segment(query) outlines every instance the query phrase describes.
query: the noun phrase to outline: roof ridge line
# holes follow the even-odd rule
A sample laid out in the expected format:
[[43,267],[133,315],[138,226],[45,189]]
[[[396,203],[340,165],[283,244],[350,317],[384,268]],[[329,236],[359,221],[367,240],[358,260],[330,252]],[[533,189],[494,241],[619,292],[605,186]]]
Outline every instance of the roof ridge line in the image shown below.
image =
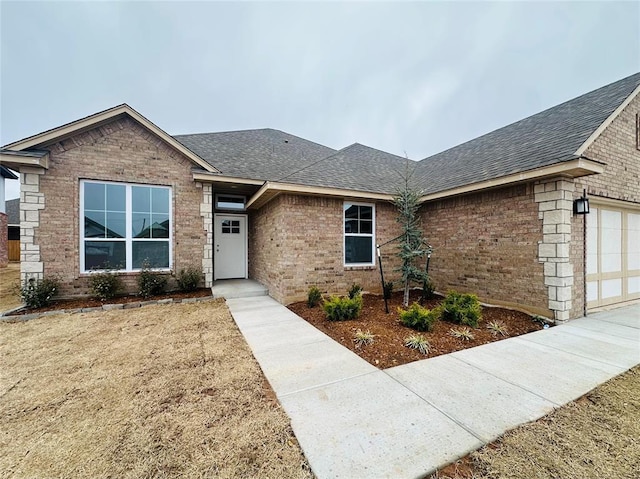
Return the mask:
[[334,150],[333,153],[314,162],[308,164],[280,178],[275,181],[282,181],[306,169],[316,165],[331,158],[335,156],[341,152],[356,145],[357,143],[352,144],[339,150]]

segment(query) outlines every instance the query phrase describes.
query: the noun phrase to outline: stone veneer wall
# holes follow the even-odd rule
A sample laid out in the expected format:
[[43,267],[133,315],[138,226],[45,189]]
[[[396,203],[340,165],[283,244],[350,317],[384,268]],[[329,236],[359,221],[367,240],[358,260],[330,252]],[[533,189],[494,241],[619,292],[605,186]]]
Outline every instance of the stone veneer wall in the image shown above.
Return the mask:
[[573,267],[570,256],[571,228],[574,184],[573,180],[559,178],[536,182],[534,187],[535,201],[539,206],[539,217],[543,223],[543,237],[538,248],[538,257],[544,268],[544,283],[548,288],[548,308],[554,312],[554,319],[562,322],[571,318],[572,300],[572,287],[574,283],[574,276]]
[[431,264],[431,276],[438,291],[445,292],[451,289],[478,294],[482,301],[512,306],[546,316],[550,316],[547,288],[544,283],[544,266],[537,261],[538,243],[543,240],[542,223],[538,218],[538,206],[535,201],[532,183],[498,189],[430,202],[422,206],[420,211],[425,234],[434,249]]
[[[79,185],[81,179],[86,179],[168,186],[172,187],[173,214],[173,270],[189,267],[205,267],[207,281],[211,282],[212,270],[206,270],[207,243],[211,233],[211,188],[194,181],[191,172],[192,162],[133,120],[124,117],[49,146],[50,155],[49,168],[43,176],[21,169],[21,249],[23,275],[44,276],[55,275],[62,281],[61,295],[87,294],[88,290],[87,276],[79,272],[80,238]],[[136,290],[137,273],[124,273],[122,277],[129,291]]]
[[[21,279],[23,284],[29,279],[42,279],[44,274],[44,264],[41,257],[41,248],[36,238],[36,234],[39,230],[41,221],[41,212],[45,207],[45,196],[41,191],[41,178],[45,170],[40,168],[20,168],[20,245]],[[69,212],[61,212],[62,215],[68,216]]]
[[[631,208],[640,208],[640,153],[636,139],[637,117],[640,113],[640,96],[636,96],[587,149],[584,154],[587,158],[602,162],[606,164],[604,173],[576,179],[573,199],[581,197],[585,188],[592,202],[597,197],[613,199],[627,202]],[[573,302],[571,317],[583,316],[585,310],[584,257],[585,252],[584,229],[585,216],[575,216],[572,221],[571,256],[574,269]]]
[[[0,212],[0,267],[6,267],[8,263],[8,225],[7,214]],[[5,200],[2,197],[1,201]]]
[[[380,276],[377,257],[374,267],[344,267],[343,262],[343,199],[285,194],[277,197],[258,210],[249,213],[249,277],[267,285],[271,296],[285,304],[306,298],[308,289],[315,285],[323,292],[345,294],[352,283],[359,283],[366,291],[381,292]],[[381,244],[397,236],[396,209],[391,203],[377,202],[376,207],[376,243]],[[396,246],[391,244],[381,249],[386,281],[399,280],[399,273],[395,270],[399,265]],[[373,203],[362,199],[360,203]]]

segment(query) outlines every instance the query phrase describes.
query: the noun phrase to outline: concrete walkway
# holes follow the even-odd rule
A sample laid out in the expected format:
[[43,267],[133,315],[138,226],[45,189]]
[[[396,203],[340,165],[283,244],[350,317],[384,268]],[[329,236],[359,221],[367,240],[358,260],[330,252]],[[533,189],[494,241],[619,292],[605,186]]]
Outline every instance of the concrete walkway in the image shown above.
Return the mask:
[[269,297],[226,300],[231,312],[291,421],[293,429],[317,478],[406,478],[421,477],[490,442],[507,430],[536,419],[586,393],[598,385],[640,363],[640,305],[592,315],[554,328],[384,370],[379,370],[333,340]]

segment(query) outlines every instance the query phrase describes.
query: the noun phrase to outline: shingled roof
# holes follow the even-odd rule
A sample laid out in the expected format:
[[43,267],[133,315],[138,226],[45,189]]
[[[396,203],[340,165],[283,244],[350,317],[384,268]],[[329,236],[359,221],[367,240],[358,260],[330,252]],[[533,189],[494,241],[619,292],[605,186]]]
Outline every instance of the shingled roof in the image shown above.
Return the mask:
[[[415,172],[412,179],[415,185],[426,194],[433,193],[573,160],[577,157],[576,152],[587,140],[633,92],[640,84],[640,72],[452,148],[409,165]],[[404,158],[356,143],[338,151],[278,130],[270,129],[250,130],[173,136],[181,143],[227,176],[265,181],[393,194],[399,186],[407,164]]]
[[321,186],[359,191],[394,194],[401,184],[407,163],[407,159],[357,143],[355,143],[325,158],[280,179],[282,182],[316,186]]
[[534,115],[427,158],[419,162],[417,179],[425,193],[431,193],[538,168],[575,159],[577,150],[633,92],[640,84],[640,72],[633,75],[573,99]]
[[173,137],[220,171],[224,176],[275,181],[336,152],[336,150],[275,129],[258,129],[226,132],[179,135]]

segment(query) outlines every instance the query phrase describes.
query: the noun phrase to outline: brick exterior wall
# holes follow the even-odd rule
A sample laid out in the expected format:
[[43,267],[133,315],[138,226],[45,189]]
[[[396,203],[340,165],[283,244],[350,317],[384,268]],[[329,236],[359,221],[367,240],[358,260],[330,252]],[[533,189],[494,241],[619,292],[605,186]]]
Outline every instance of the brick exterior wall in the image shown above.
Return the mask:
[[[346,294],[347,289],[354,283],[358,283],[368,292],[382,292],[377,258],[375,267],[344,267],[343,262],[343,199],[286,194],[278,196],[259,210],[250,212],[249,219],[249,276],[267,286],[272,297],[285,304],[306,298],[308,289],[314,285],[326,293]],[[376,243],[381,244],[397,236],[396,211],[393,204],[378,202],[376,206]],[[383,265],[385,269],[385,280],[399,280],[399,273],[395,270],[399,265],[396,246],[391,244],[382,249]],[[362,199],[361,203],[372,203]]]
[[[88,290],[87,276],[80,273],[80,238],[79,184],[81,179],[102,180],[168,186],[172,186],[173,216],[173,269],[178,270],[190,266],[201,268],[206,250],[207,233],[203,217],[211,214],[211,191],[204,195],[202,184],[194,182],[191,171],[192,162],[132,119],[123,118],[82,133],[50,146],[50,168],[40,178],[39,190],[47,200],[39,215],[39,223],[34,230],[34,244],[40,247],[40,260],[44,266],[43,276],[56,275],[62,280],[61,296],[86,294]],[[137,273],[123,274],[124,281],[129,291],[136,291]]]
[[438,291],[445,292],[450,289],[478,294],[482,300],[490,303],[508,305],[547,316],[551,315],[548,306],[548,292],[544,282],[543,265],[538,262],[538,244],[542,239],[542,222],[538,217],[538,206],[534,200],[533,184],[524,184],[499,189],[431,202],[422,206],[421,213],[425,234],[434,249],[430,269],[432,279]]
[[[584,154],[587,158],[606,163],[604,173],[576,179],[574,198],[581,197],[585,188],[589,197],[603,197],[628,202],[636,209],[640,204],[640,154],[636,142],[636,117],[640,112],[640,95],[635,97],[591,145],[587,149]],[[572,220],[572,239],[571,256],[574,268],[574,277],[572,317],[578,317],[583,315],[585,308],[584,259],[585,252],[584,229],[585,216],[574,216]]]
[[[7,214],[0,212],[0,267],[6,267],[8,263],[8,225]],[[1,200],[4,201],[3,197]]]

